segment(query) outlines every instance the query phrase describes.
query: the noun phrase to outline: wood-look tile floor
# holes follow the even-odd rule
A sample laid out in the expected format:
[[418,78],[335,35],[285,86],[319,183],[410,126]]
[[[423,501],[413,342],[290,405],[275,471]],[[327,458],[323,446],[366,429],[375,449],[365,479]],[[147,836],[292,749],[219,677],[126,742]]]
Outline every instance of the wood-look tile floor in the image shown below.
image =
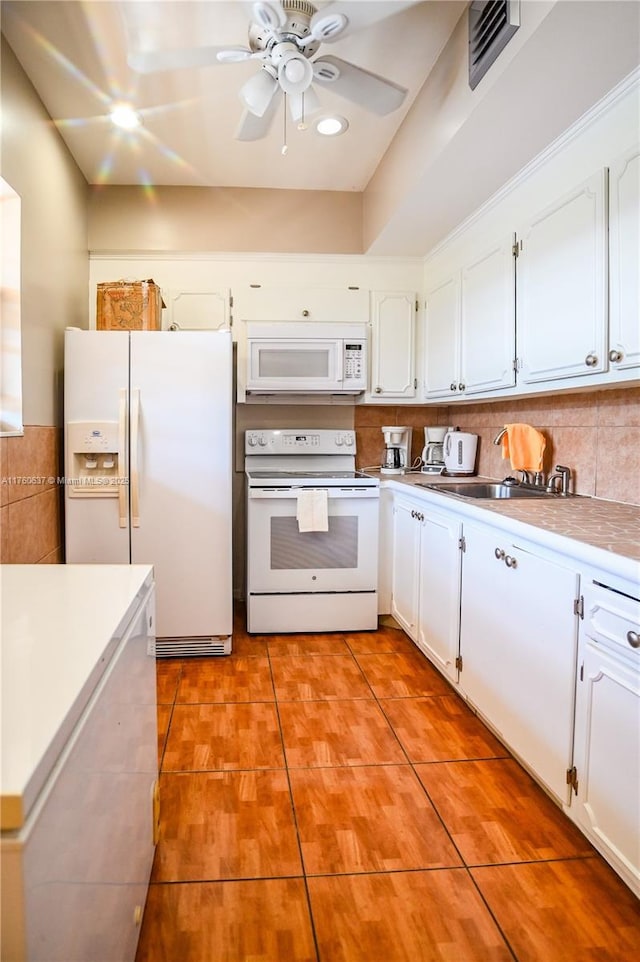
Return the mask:
[[158,738],[161,767],[161,827],[136,962],[563,962],[630,962],[640,957],[640,907],[637,899],[402,632],[386,627],[376,632],[314,635],[248,636],[237,621],[233,654],[226,658],[158,661]]

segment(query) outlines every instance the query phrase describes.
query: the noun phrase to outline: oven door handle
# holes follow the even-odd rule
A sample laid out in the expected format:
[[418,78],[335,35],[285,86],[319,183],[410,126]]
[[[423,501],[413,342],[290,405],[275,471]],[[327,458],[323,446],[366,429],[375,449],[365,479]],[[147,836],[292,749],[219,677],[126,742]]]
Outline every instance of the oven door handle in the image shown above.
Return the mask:
[[379,499],[379,487],[359,487],[347,488],[314,486],[310,485],[305,487],[300,486],[286,489],[280,488],[248,488],[248,495],[250,500],[297,500],[297,492],[303,490],[327,490],[328,500],[363,499]]

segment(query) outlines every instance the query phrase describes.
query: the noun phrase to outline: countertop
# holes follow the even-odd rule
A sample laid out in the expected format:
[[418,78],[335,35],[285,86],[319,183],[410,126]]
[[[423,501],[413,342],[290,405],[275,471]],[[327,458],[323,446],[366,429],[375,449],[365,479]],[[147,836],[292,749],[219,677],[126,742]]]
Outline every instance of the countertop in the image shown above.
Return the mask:
[[0,828],[18,829],[33,806],[69,736],[108,665],[140,602],[153,582],[153,568],[148,565],[34,565],[0,565],[1,623],[1,750],[0,775],[2,796]]
[[[496,479],[480,477],[446,477],[415,472],[404,475],[384,475],[377,472],[367,472],[379,477],[382,485],[390,483],[401,488],[412,488],[412,493],[431,494],[443,502],[441,506],[453,510],[459,510],[466,515],[480,511],[532,527],[551,536],[570,540],[597,550],[586,552],[588,562],[616,569],[625,577],[637,580],[640,573],[640,506],[582,496],[563,498],[481,501],[447,495],[446,500],[439,497],[440,493],[420,486],[425,483],[438,485],[445,496],[447,484],[463,481],[490,482],[495,483]],[[616,563],[617,559],[623,559],[621,564]]]

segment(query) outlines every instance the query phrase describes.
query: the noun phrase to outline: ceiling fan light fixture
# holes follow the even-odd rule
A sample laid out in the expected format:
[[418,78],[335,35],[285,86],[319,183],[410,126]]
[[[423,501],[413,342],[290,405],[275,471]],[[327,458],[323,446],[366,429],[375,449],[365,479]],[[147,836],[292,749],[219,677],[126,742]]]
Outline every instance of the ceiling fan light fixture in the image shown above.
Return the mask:
[[298,52],[290,52],[283,57],[278,67],[278,81],[284,92],[288,94],[297,94],[302,93],[310,87],[313,79],[313,67],[310,61]]
[[112,123],[119,128],[126,130],[134,130],[142,124],[141,116],[130,104],[124,103],[117,103],[112,105],[109,116]]
[[324,136],[338,136],[346,132],[349,126],[347,119],[339,115],[333,115],[320,118],[315,122],[315,128],[316,132]]
[[269,69],[263,67],[247,81],[239,91],[240,98],[245,107],[257,117],[262,117],[266,111],[278,87],[277,80]]

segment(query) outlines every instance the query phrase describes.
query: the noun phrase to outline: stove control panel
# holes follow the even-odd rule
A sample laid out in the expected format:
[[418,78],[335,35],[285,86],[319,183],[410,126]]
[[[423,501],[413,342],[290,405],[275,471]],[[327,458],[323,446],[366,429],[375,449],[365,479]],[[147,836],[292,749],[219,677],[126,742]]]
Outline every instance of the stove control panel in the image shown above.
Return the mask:
[[245,431],[245,454],[256,454],[290,455],[299,454],[336,454],[345,451],[354,454],[356,447],[355,431],[350,430],[327,430],[323,429],[303,430],[292,429],[270,430],[253,429]]

